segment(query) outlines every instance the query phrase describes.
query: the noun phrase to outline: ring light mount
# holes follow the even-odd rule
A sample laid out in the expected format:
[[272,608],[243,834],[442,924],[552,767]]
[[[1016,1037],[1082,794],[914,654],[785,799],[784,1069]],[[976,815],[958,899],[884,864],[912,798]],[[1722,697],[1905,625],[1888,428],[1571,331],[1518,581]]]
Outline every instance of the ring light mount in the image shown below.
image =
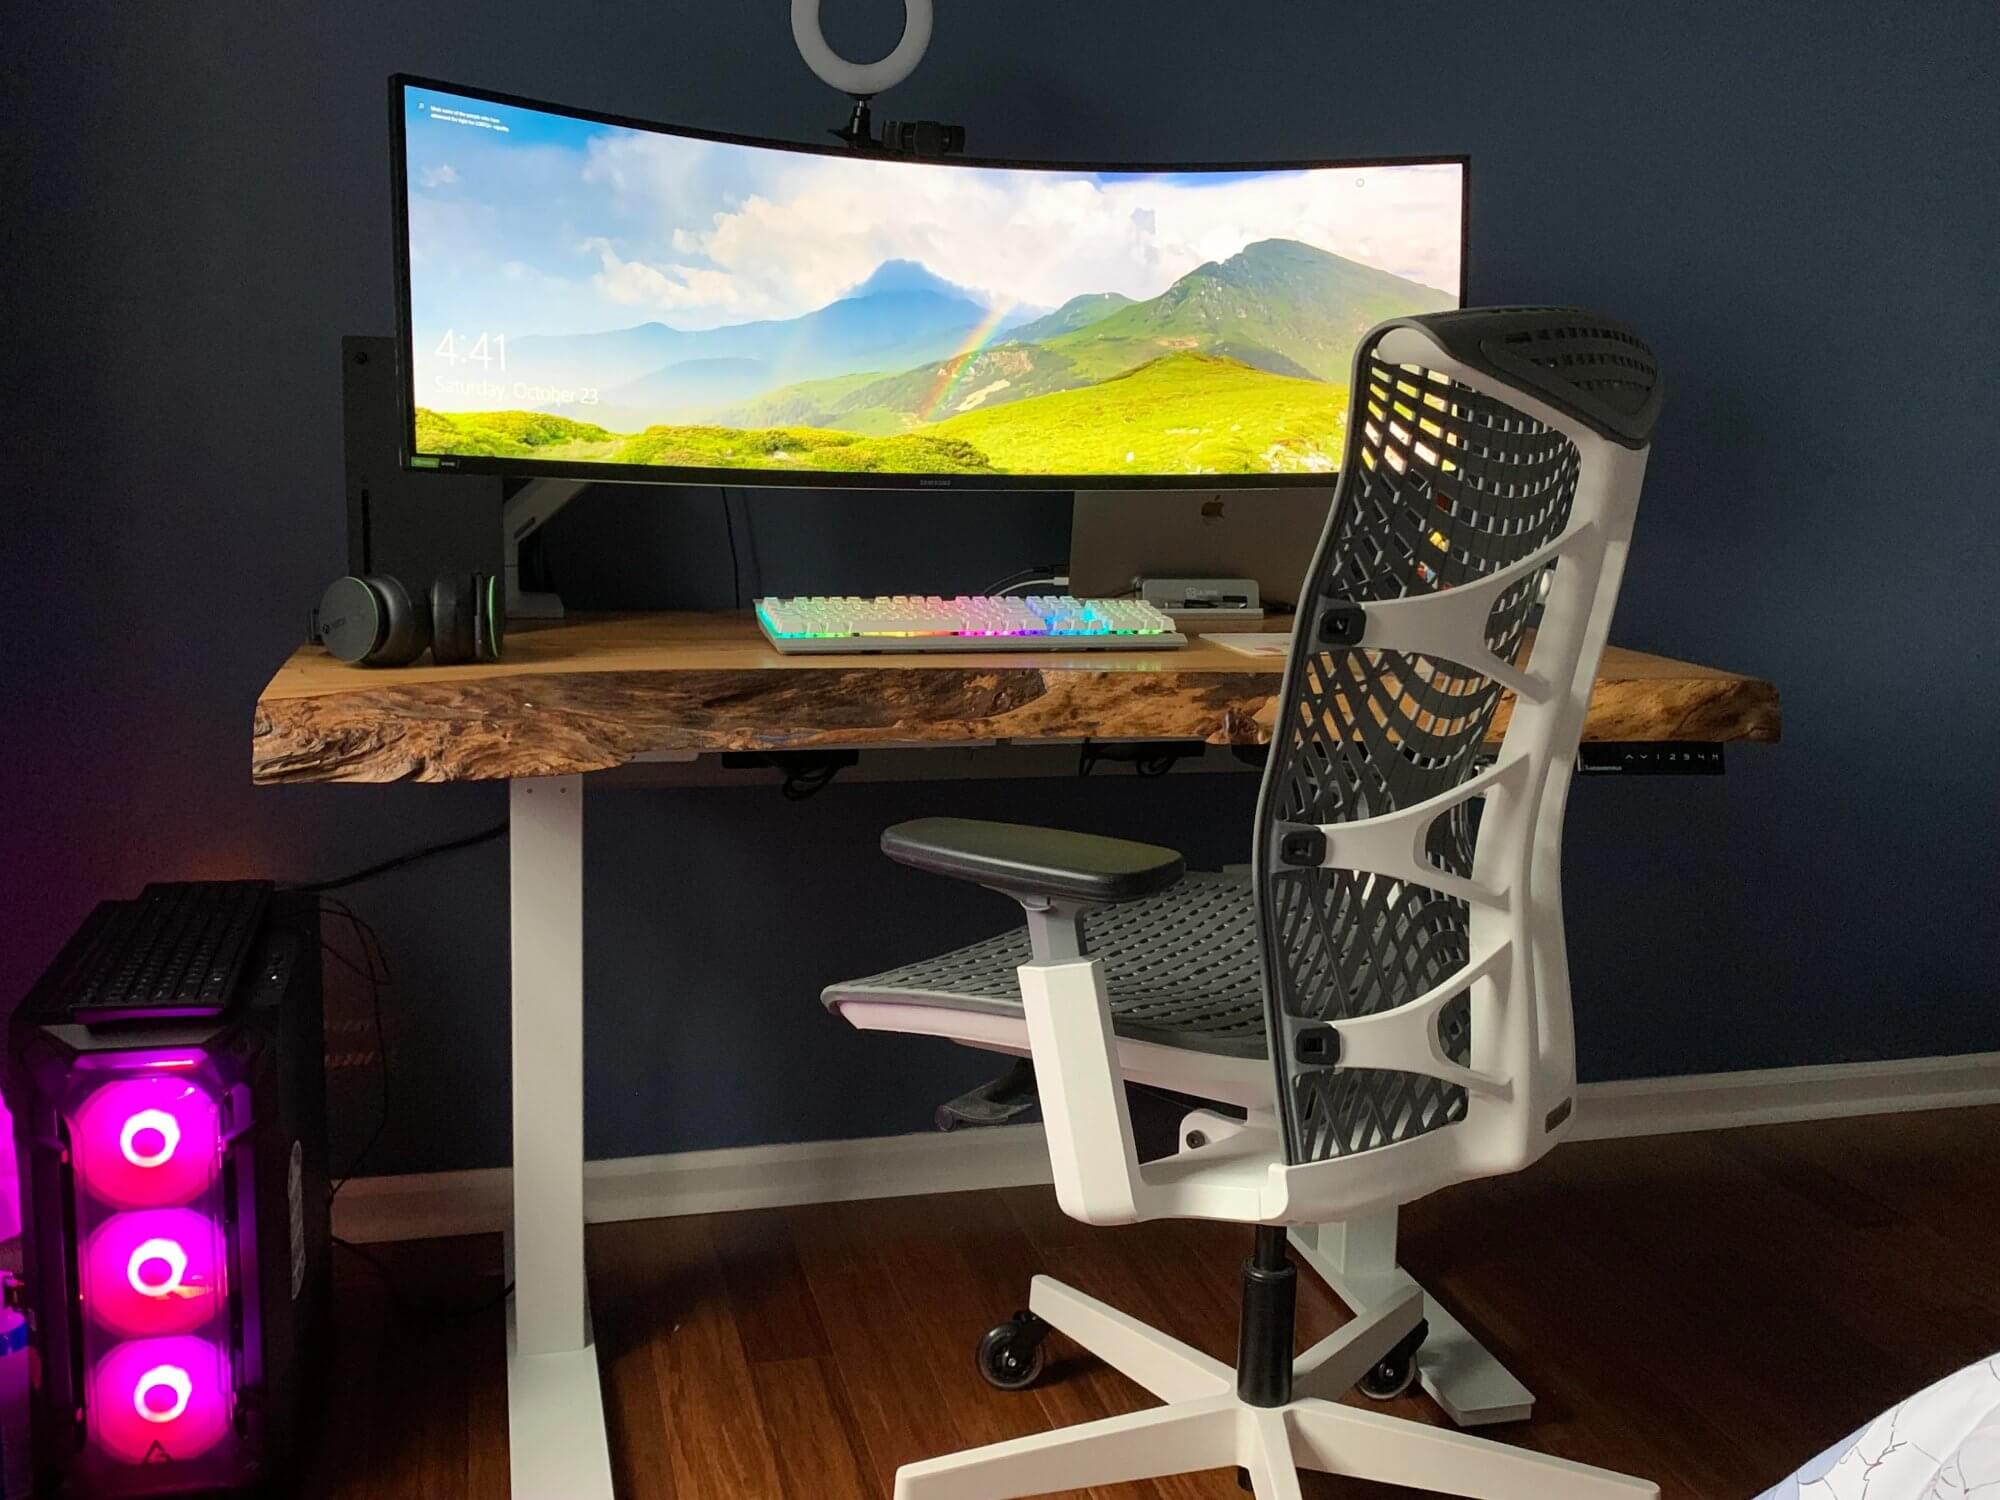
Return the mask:
[[792,31],[801,57],[821,80],[849,95],[855,103],[846,125],[830,132],[856,151],[927,156],[960,154],[964,147],[964,127],[932,121],[886,122],[878,139],[874,131],[871,110],[873,96],[903,81],[919,65],[929,46],[934,21],[933,0],[904,0],[904,30],[894,49],[873,63],[856,63],[839,55],[826,40],[820,22],[820,0],[792,0]]

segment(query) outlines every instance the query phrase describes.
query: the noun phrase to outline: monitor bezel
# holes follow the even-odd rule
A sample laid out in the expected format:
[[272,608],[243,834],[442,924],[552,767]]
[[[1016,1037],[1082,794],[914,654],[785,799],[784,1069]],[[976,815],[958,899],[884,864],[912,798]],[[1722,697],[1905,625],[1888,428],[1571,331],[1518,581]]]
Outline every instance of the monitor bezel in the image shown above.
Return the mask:
[[[388,79],[401,414],[400,453],[405,470],[610,483],[810,489],[1009,491],[1167,490],[1325,488],[1335,480],[1332,473],[1171,475],[977,475],[710,468],[540,460],[497,456],[423,455],[416,452],[406,124],[408,89],[423,89],[610,126],[709,142],[826,156],[856,156],[851,148],[713,131],[566,105],[414,74],[396,73]],[[1273,161],[1187,163],[1133,163],[1037,161],[989,157],[884,156],[872,159],[931,166],[1062,172],[1145,173],[1215,173],[1454,165],[1460,170],[1459,307],[1467,305],[1471,164],[1466,153]]]

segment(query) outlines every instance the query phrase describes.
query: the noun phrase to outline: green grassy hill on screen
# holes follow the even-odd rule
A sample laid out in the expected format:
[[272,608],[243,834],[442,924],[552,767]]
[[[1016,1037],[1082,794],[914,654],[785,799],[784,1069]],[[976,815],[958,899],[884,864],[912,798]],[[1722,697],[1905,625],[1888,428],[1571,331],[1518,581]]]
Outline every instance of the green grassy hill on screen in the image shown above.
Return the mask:
[[853,375],[796,383],[709,414],[709,421],[750,427],[803,426],[885,435],[1118,377],[1165,355],[1190,352],[1216,356],[1272,374],[1345,383],[1355,347],[1368,328],[1390,316],[1450,307],[1453,299],[1420,284],[1296,241],[1266,239],[1223,261],[1203,263],[1153,299],[1139,303],[1111,292],[1077,297],[1047,316],[1008,332],[1002,342],[897,372]]
[[1007,343],[896,373],[843,377],[788,386],[745,405],[716,413],[714,420],[753,426],[791,424],[884,434],[911,430],[930,420],[969,410],[1087,384],[1094,376],[1079,371],[1071,358],[1051,352],[1045,345]]
[[612,456],[614,462],[694,467],[890,473],[992,473],[992,465],[978,449],[966,442],[944,436],[912,433],[880,438],[811,428],[742,429],[717,426],[657,426],[626,441]]
[[1084,474],[1292,473],[1333,471],[1339,461],[1345,433],[1346,385],[1276,375],[1218,356],[1178,352],[1093,386],[1033,398],[952,418],[923,429],[926,434],[967,442],[986,455],[997,471]]
[[518,410],[477,413],[442,413],[423,407],[416,408],[415,451],[420,453],[548,459],[608,459],[622,439],[600,426],[540,412]]
[[744,429],[709,425],[655,426],[635,435],[619,435],[597,426],[529,411],[443,414],[420,407],[417,411],[417,451],[428,454],[515,457],[549,460],[582,459],[614,463],[716,468],[795,469],[895,473],[992,473],[985,456],[964,441],[916,433],[877,438],[857,433],[795,428]]
[[[622,399],[594,408],[621,430],[534,412],[418,413],[418,452],[688,467],[902,473],[1121,474],[1332,473],[1341,457],[1352,352],[1368,328],[1388,317],[1452,305],[1447,294],[1295,240],[1271,239],[1250,244],[1224,261],[1203,263],[1146,302],[1107,292],[1082,295],[988,343],[918,364],[822,374],[744,399],[725,392],[747,357],[715,351],[788,324],[746,324],[701,335],[711,353],[694,373],[677,363],[626,385]],[[940,280],[915,263],[889,262],[855,295],[812,315],[814,328],[856,360],[908,350],[906,303],[952,302]],[[688,381],[715,399],[682,417]],[[594,349],[606,339],[659,338],[647,328],[577,341]]]
[[1115,292],[1085,294],[1072,298],[1050,314],[1012,329],[1006,334],[1010,341],[1026,343],[1039,342],[1083,328],[1133,304],[1134,299]]
[[705,468],[936,474],[1053,473],[1092,474],[1325,473],[1337,466],[1344,438],[1346,385],[1276,374],[1222,356],[1178,351],[1101,382],[973,411],[907,431],[879,434],[804,426],[657,425],[629,437],[591,425],[530,412],[444,414],[419,410],[419,451]]
[[1231,346],[1245,363],[1265,365],[1246,352],[1258,348],[1285,357],[1298,371],[1331,381],[1344,381],[1349,375],[1355,346],[1370,327],[1386,318],[1450,308],[1454,299],[1431,288],[1297,241],[1272,239],[1253,243],[1225,261],[1207,263],[1186,274],[1156,298],[1127,306],[1085,327],[1047,340],[1047,348],[1099,367],[1104,353],[1121,342],[1212,350],[1218,345]]

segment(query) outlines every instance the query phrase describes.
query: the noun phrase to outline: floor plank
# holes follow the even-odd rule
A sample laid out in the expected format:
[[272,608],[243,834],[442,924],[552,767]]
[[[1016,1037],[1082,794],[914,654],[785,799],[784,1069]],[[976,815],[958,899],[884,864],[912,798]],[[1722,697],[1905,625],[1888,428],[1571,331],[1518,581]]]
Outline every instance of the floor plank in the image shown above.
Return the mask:
[[704,1220],[682,1219],[632,1227],[672,1246],[679,1275],[652,1346],[662,1417],[671,1437],[677,1494],[692,1497],[727,1495],[779,1496],[773,1435],[755,1417],[754,1384],[737,1320]]
[[864,1444],[846,1398],[844,1375],[829,1357],[763,1361],[751,1367],[759,1414],[772,1439],[780,1480],[787,1500],[867,1500],[880,1492],[871,1475]]
[[798,1361],[826,1357],[831,1351],[796,1252],[789,1224],[781,1211],[765,1210],[715,1216],[709,1223],[710,1237],[720,1265],[746,1358],[754,1365],[771,1361]]
[[[1999,1107],[1566,1146],[1529,1172],[1440,1193],[1405,1212],[1403,1258],[1539,1395],[1535,1420],[1495,1434],[1527,1447],[1655,1477],[1669,1500],[1746,1500],[1869,1416],[1952,1368],[2000,1348],[2000,1193],[1994,1192]],[[1142,1408],[1149,1398],[1121,1377],[1059,1344],[1048,1377],[1030,1393],[992,1392],[976,1375],[971,1352],[980,1333],[1024,1304],[1032,1274],[1058,1275],[1226,1361],[1234,1356],[1236,1281],[1249,1233],[1237,1226],[1182,1222],[1100,1230],[1065,1218],[1046,1189],[1017,1189],[592,1227],[589,1237],[594,1307],[620,1500],[863,1500],[888,1494],[897,1465],[970,1445]],[[489,1237],[375,1248],[376,1265],[342,1252],[328,1420],[307,1467],[306,1500],[505,1500],[506,1410],[497,1241]],[[1232,1474],[1222,1472],[1091,1491],[1094,1500],[1241,1500]],[[1339,1326],[1347,1312],[1309,1275],[1301,1282],[1300,1346]],[[1308,1478],[1307,1500],[1386,1500],[1392,1491]],[[1428,1399],[1414,1393],[1384,1408],[1414,1421],[1443,1421]]]
[[[904,1277],[931,1272],[898,1262],[849,1205],[819,1205],[787,1211],[797,1253],[830,1341],[839,1350],[837,1365],[873,1475],[891,1474],[901,1465],[971,1442],[951,1419],[954,1406],[924,1357],[922,1328],[895,1287]],[[970,1365],[953,1374],[948,1385],[960,1384]]]

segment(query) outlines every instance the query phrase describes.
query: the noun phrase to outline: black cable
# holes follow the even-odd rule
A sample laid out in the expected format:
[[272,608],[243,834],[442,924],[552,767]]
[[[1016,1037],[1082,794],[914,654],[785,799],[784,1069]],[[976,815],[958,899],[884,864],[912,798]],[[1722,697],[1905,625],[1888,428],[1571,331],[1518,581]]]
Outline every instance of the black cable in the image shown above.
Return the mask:
[[383,987],[391,981],[385,950],[375,929],[358,916],[346,903],[336,900],[323,903],[320,911],[348,922],[362,951],[365,969],[357,966],[322,939],[322,950],[360,976],[368,984],[380,1079],[378,1116],[371,1134],[341,1176],[330,1187],[327,1200],[330,1204],[356,1175],[384,1138],[389,1120],[392,1091],[391,1065],[388,1059],[382,1002]]
[[732,607],[740,609],[742,605],[740,565],[728,487],[718,487],[730,557],[732,592]]
[[[349,923],[363,960],[359,965],[322,939],[322,950],[369,984],[380,1084],[380,1107],[373,1131],[344,1174],[328,1189],[329,1206],[359,1171],[385,1135],[389,1119],[392,1081],[382,1009],[382,990],[393,979],[379,933],[342,900],[323,901],[319,911]],[[393,1271],[375,1254],[336,1235],[331,1242],[369,1265],[381,1279],[394,1305],[406,1316],[442,1321],[473,1316],[503,1304],[515,1289],[510,1281],[495,1294],[460,1306],[439,1307],[416,1302],[405,1294]]]
[[834,779],[841,767],[837,764],[828,764],[811,769],[795,772],[787,776],[781,785],[781,792],[785,799],[797,802],[805,800],[822,790]]
[[365,968],[356,965],[336,950],[329,950],[342,963],[369,983],[387,985],[392,978],[381,940],[372,925],[359,917],[348,904],[337,899],[328,899],[318,907],[322,914],[337,917],[347,922],[355,937]]
[[1136,775],[1155,779],[1169,774],[1179,759],[1200,753],[1196,750],[1122,745],[1104,746],[1085,739],[1079,746],[1078,776],[1090,776],[1098,764],[1106,762],[1132,764]]
[[509,825],[504,822],[462,837],[418,849],[325,881],[290,884],[279,888],[283,890],[309,894],[319,894],[344,888],[426,859],[472,847],[498,838],[506,834]]
[[361,967],[322,939],[321,947],[324,954],[370,985],[375,982],[375,975]]
[[553,572],[548,559],[545,530],[538,530],[520,542],[518,549],[518,563],[520,574],[520,586],[525,590],[553,593],[558,593],[553,581]]
[[761,559],[754,527],[755,507],[745,502],[739,487],[736,491],[736,497],[744,510],[743,521],[744,542],[754,589],[753,599],[765,595]]

